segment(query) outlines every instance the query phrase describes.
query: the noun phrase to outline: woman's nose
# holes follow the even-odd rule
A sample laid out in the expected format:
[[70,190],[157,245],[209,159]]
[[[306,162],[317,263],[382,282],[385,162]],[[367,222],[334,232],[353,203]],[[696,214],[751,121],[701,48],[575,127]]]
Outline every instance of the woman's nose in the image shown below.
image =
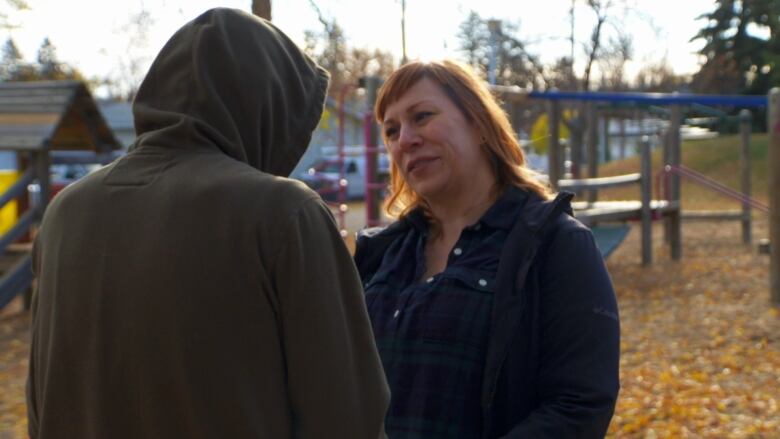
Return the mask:
[[403,125],[400,129],[399,138],[399,145],[402,150],[407,150],[416,146],[419,144],[421,140],[419,134],[416,129],[412,126],[407,125]]

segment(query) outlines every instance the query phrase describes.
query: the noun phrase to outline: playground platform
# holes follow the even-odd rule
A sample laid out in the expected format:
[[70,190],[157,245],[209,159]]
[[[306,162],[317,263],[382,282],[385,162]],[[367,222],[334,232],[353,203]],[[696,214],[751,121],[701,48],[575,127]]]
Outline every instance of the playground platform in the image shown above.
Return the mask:
[[[572,203],[572,207],[576,218],[587,225],[592,225],[600,222],[641,220],[642,202],[638,200],[628,200],[626,201],[616,201],[576,202]],[[659,218],[665,214],[673,211],[677,209],[677,203],[664,200],[652,200],[650,203],[650,209],[654,218]]]

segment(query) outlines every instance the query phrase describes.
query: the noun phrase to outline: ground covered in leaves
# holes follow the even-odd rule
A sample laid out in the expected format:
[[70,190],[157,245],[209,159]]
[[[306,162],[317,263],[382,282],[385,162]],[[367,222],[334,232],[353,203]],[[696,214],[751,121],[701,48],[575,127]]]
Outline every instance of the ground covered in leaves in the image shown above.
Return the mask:
[[[611,437],[654,438],[658,437],[753,438],[780,438],[780,315],[769,303],[768,275],[769,257],[758,253],[755,246],[743,246],[738,222],[716,223],[686,222],[683,231],[683,259],[680,263],[671,262],[660,225],[654,228],[655,264],[648,268],[640,267],[639,227],[635,226],[626,241],[607,261],[618,295],[622,326],[621,383],[622,387],[615,416],[609,430]],[[766,237],[766,220],[759,222],[754,232],[755,238]]]
[[0,312],[0,439],[8,439],[27,438],[26,408],[25,399],[25,383],[27,374],[29,347],[29,313],[22,310],[21,301],[14,301]]
[[[769,303],[768,276],[769,256],[757,254],[755,246],[742,246],[738,222],[702,223],[686,222],[684,226],[683,260],[678,263],[670,261],[659,224],[654,229],[655,264],[647,269],[640,266],[639,227],[635,224],[626,240],[609,258],[608,265],[617,291],[622,321],[621,393],[608,437],[643,438],[684,437],[723,438],[780,438],[780,314]],[[29,346],[29,315],[16,305],[0,313],[0,439],[26,438],[24,390]],[[759,219],[754,235],[758,238],[766,236],[766,222]]]

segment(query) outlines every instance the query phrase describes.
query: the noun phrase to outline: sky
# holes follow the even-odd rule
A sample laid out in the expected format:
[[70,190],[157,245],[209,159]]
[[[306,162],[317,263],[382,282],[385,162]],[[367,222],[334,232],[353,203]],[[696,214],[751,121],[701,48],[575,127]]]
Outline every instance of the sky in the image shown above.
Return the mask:
[[[33,60],[43,39],[47,36],[56,47],[59,59],[77,67],[87,77],[112,75],[130,58],[142,60],[143,71],[171,35],[182,25],[211,7],[222,6],[250,10],[251,0],[27,0],[31,10],[10,13],[17,28],[0,32],[0,38],[12,37],[27,60]],[[457,34],[459,25],[473,9],[484,19],[499,19],[519,26],[517,36],[530,43],[529,50],[548,62],[570,53],[570,0],[406,0],[406,30],[407,54],[410,59],[436,59],[459,56]],[[687,74],[697,71],[699,58],[695,53],[703,42],[688,42],[704,24],[697,17],[713,8],[714,0],[627,0],[635,6],[627,15],[619,14],[614,19],[633,35],[634,59],[627,69],[630,75],[646,64],[666,59],[677,73]],[[326,18],[335,17],[344,30],[350,46],[372,49],[376,47],[393,52],[398,61],[401,57],[401,0],[314,0]],[[302,44],[305,30],[321,31],[322,27],[309,0],[272,0],[273,22],[296,42]],[[122,29],[127,27],[129,18],[143,10],[147,10],[152,21],[146,41],[130,41]],[[578,0],[575,15],[575,39],[586,42],[593,22],[593,13],[585,8],[583,0]],[[574,55],[581,64],[585,59],[579,46]]]

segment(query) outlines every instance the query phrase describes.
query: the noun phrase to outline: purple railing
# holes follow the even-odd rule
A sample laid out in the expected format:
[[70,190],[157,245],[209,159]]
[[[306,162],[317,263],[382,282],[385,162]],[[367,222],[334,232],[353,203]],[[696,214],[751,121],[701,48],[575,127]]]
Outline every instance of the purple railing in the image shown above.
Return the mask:
[[708,188],[724,196],[734,199],[750,206],[762,212],[769,213],[769,206],[768,206],[749,196],[731,188],[696,171],[683,165],[666,165],[662,171],[667,177],[664,181],[665,193],[669,186],[667,181],[670,174],[675,174]]

